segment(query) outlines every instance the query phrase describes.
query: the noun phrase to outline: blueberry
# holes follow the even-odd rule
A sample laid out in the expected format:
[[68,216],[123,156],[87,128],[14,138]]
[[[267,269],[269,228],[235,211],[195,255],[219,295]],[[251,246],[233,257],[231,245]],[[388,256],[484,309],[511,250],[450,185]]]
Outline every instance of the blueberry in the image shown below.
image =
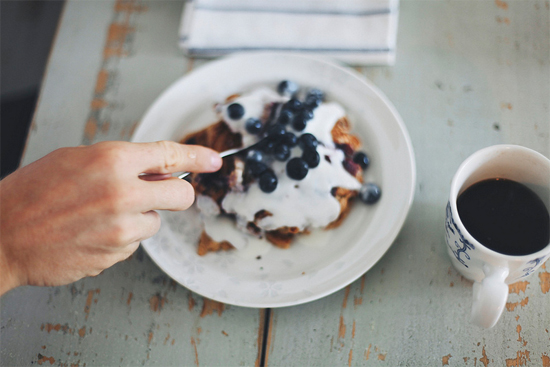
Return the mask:
[[317,98],[314,96],[307,96],[304,102],[305,107],[308,109],[312,110],[316,108],[321,104],[321,100]]
[[381,196],[381,191],[378,185],[377,185],[373,183],[366,183],[361,186],[361,187],[359,191],[359,196],[361,200],[362,201],[367,204],[373,204],[377,202],[380,198]]
[[303,133],[298,139],[298,143],[299,145],[303,150],[308,149],[314,149],[318,146],[318,142],[316,138],[313,134],[309,133]]
[[296,115],[292,124],[293,128],[298,131],[301,131],[305,129],[307,122],[313,118],[313,112],[308,110],[302,110],[297,116]]
[[314,115],[312,111],[310,110],[303,110],[301,116],[302,114],[302,117],[306,122],[312,119],[313,119]]
[[259,149],[265,153],[269,154],[273,153],[276,143],[273,141],[266,139],[267,140],[263,140],[258,146]]
[[302,107],[302,102],[299,100],[295,98],[291,98],[290,100],[286,102],[283,106],[284,109],[288,109],[292,111],[299,111]]
[[300,116],[299,116],[295,118],[292,124],[293,128],[297,131],[302,131],[305,129],[306,125],[306,121]]
[[292,179],[297,180],[301,180],[306,177],[309,168],[307,163],[303,159],[298,157],[294,157],[287,162],[286,169],[287,175]]
[[237,103],[231,103],[227,108],[227,113],[229,117],[233,120],[237,120],[243,117],[245,112],[244,108],[241,104]]
[[281,111],[279,116],[277,122],[283,125],[287,125],[287,124],[291,123],[294,118],[294,113],[291,111],[287,109],[283,108]]
[[274,191],[276,189],[278,182],[277,178],[275,174],[272,170],[266,170],[260,175],[259,180],[259,185],[261,190],[266,193],[270,193]]
[[252,150],[248,151],[246,159],[248,161],[252,161],[261,162],[263,159],[263,154],[261,151],[257,150]]
[[280,95],[287,96],[292,96],[298,92],[299,86],[294,82],[286,80],[282,80],[279,84],[278,83],[277,90]]
[[263,126],[261,122],[258,118],[250,118],[246,120],[245,124],[245,128],[248,133],[255,135],[259,134]]
[[287,133],[283,136],[282,141],[283,143],[291,148],[296,146],[298,142],[298,137],[297,139],[296,135],[291,132],[285,132]]
[[246,170],[254,177],[258,177],[264,172],[268,169],[267,165],[262,162],[249,160],[251,161],[247,161],[246,166]]
[[306,101],[308,98],[314,98],[320,101],[323,101],[325,98],[324,92],[321,90],[317,88],[313,88],[309,90],[308,91],[306,95]]
[[308,164],[309,168],[314,168],[318,166],[320,162],[320,156],[318,152],[314,149],[308,148],[309,149],[305,149],[302,155],[302,159]]
[[291,153],[290,149],[287,145],[283,144],[279,144],[275,146],[274,151],[274,158],[280,161],[285,161],[289,158]]
[[271,126],[270,126],[267,131],[267,135],[270,139],[271,140],[277,140],[281,138],[286,134],[286,130],[284,126],[280,124],[275,124]]
[[360,152],[355,153],[353,157],[353,162],[359,165],[362,169],[366,169],[369,165],[370,164],[370,160],[367,155],[363,152],[359,151]]

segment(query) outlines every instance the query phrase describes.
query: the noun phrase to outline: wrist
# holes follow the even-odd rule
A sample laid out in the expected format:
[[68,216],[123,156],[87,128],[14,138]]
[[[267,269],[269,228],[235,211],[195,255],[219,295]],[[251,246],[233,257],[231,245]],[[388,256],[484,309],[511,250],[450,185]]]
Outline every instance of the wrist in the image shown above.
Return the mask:
[[1,241],[0,242],[0,296],[4,294],[10,290],[20,285],[15,275],[13,270],[12,265],[6,256]]

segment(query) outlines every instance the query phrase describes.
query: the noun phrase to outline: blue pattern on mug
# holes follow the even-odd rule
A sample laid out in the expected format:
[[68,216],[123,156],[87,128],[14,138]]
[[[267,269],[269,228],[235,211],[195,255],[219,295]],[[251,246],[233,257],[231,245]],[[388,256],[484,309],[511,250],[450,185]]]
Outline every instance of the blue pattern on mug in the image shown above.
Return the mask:
[[[469,267],[464,260],[470,260],[470,255],[466,252],[469,250],[474,250],[475,246],[465,239],[455,222],[453,218],[450,203],[449,201],[446,208],[446,221],[445,225],[446,233],[447,243],[450,249],[453,253],[457,260],[467,268]],[[454,240],[455,249],[450,245],[452,236],[454,237],[458,237],[458,241]],[[465,259],[461,258],[462,254]]]
[[524,274],[520,277],[526,277],[533,273],[537,268],[543,261],[545,259],[545,255],[541,257],[530,261],[525,265],[528,265],[528,267],[524,269],[523,270]]

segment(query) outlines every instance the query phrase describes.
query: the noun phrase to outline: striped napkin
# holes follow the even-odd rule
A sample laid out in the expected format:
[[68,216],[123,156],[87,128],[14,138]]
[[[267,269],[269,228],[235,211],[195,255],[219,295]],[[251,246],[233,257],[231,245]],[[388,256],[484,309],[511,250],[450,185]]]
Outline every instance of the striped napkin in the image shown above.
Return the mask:
[[399,0],[187,0],[184,7],[179,35],[180,45],[189,56],[198,57],[214,57],[235,52],[260,51],[281,51],[302,53],[332,57],[353,65],[384,64],[393,64],[395,60],[395,49],[397,30]]

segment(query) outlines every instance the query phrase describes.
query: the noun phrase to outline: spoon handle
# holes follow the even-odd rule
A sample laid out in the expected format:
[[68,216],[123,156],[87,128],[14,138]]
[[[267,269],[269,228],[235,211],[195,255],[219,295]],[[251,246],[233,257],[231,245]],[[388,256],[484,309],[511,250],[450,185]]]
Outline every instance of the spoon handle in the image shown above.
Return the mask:
[[[239,148],[231,149],[224,151],[220,153],[219,154],[221,158],[224,158],[240,152],[244,150],[248,149],[251,147],[247,147],[243,148]],[[185,172],[181,174],[176,178],[183,179],[192,173],[190,172]]]

